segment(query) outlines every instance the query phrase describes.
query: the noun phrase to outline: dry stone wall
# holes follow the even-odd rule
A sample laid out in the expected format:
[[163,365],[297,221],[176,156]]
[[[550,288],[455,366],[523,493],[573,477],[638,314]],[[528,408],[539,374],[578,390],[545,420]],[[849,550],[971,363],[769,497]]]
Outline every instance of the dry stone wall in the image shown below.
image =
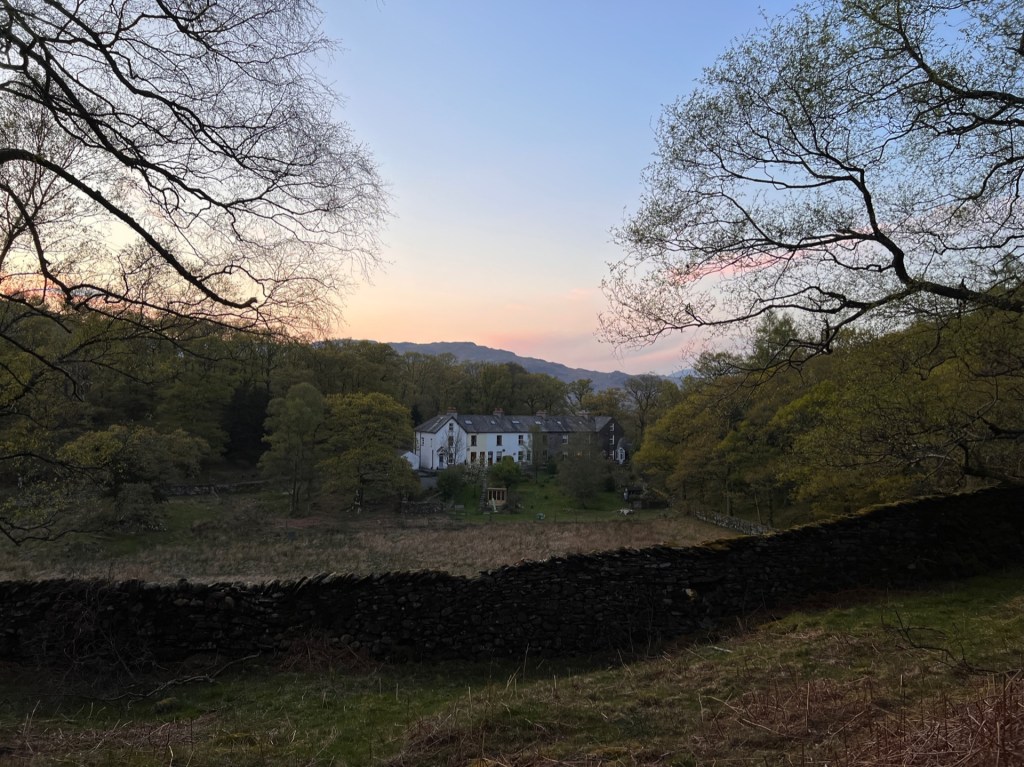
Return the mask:
[[138,663],[168,661],[206,652],[230,657],[286,651],[295,644],[314,639],[384,659],[443,659],[643,649],[660,640],[733,622],[736,617],[763,608],[791,605],[813,594],[861,587],[900,586],[976,573],[1024,560],[1024,491],[1001,488],[972,494],[873,508],[852,517],[763,536],[732,539],[689,548],[650,548],[565,557],[501,568],[469,579],[436,572],[394,573],[363,577],[327,574],[291,582],[202,584],[182,581],[175,584],[65,580],[0,582],[0,658],[32,663],[68,659],[129,658]]
[[772,528],[755,521],[734,516],[724,515],[712,512],[699,510],[692,513],[694,517],[714,525],[739,532],[748,535],[761,535],[772,532]]

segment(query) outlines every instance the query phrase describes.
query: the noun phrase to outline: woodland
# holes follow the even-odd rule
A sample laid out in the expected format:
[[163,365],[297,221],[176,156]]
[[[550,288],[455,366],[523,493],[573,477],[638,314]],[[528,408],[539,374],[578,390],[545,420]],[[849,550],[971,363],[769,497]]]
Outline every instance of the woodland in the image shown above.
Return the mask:
[[[330,494],[344,510],[366,503],[389,506],[418,493],[418,482],[399,453],[411,446],[412,426],[452,407],[462,412],[586,413],[616,417],[633,447],[630,472],[617,481],[639,487],[680,512],[711,511],[780,527],[855,510],[869,503],[1020,481],[1024,345],[1020,318],[997,313],[971,312],[936,325],[925,323],[877,336],[851,334],[830,353],[772,368],[769,363],[798,331],[789,315],[771,315],[757,327],[744,351],[705,353],[696,362],[693,374],[677,382],[650,375],[631,377],[624,388],[595,391],[586,378],[567,384],[512,364],[458,362],[449,355],[398,354],[387,345],[360,340],[309,344],[211,328],[205,336],[180,339],[131,338],[129,326],[115,343],[107,319],[100,334],[92,325],[97,318],[64,318],[73,338],[102,337],[95,360],[78,368],[73,383],[50,370],[8,410],[0,436],[3,497],[2,530],[11,542],[60,536],[82,524],[75,512],[98,502],[110,506],[111,519],[123,526],[160,501],[163,487],[258,476],[289,487],[293,513],[319,493]],[[608,481],[600,473],[587,486]],[[42,332],[33,343],[46,349]],[[564,465],[565,477],[580,475]]]

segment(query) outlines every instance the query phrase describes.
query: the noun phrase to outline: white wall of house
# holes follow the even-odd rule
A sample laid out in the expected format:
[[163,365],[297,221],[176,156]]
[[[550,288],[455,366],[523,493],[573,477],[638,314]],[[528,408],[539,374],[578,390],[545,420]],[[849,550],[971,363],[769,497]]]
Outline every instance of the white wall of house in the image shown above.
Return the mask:
[[452,417],[435,432],[415,432],[415,451],[421,470],[438,471],[454,464],[491,465],[507,457],[518,463],[525,463],[530,460],[532,448],[530,433],[478,433],[468,432]]
[[509,457],[517,463],[524,463],[529,461],[531,450],[531,435],[527,433],[511,432],[507,433],[468,433],[467,462],[471,465],[475,464],[487,466]]
[[437,471],[452,465],[466,462],[466,447],[468,440],[466,433],[454,418],[450,418],[435,432],[415,432],[416,443],[414,451],[419,459],[420,468],[424,470]]

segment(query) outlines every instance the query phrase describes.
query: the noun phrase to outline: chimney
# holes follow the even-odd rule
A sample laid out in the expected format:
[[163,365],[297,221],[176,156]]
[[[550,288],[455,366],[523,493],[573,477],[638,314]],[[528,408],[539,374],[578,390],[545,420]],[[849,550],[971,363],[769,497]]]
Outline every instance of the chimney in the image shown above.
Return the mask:
[[494,416],[499,417],[503,417],[504,415],[504,409],[499,407],[494,410]]
[[457,415],[457,408],[452,407],[448,407],[447,410],[447,414],[450,415]]
[[536,416],[542,418],[546,418],[547,414],[546,410],[539,410],[541,411],[537,411]]

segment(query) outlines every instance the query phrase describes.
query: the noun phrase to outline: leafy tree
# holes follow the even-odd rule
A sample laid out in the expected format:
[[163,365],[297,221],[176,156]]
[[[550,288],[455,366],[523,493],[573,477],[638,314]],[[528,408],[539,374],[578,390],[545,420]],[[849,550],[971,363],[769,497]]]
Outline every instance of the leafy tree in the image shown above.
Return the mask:
[[200,464],[208,456],[209,448],[202,439],[191,436],[182,430],[166,433],[158,432],[150,427],[113,425],[102,431],[88,432],[63,446],[57,455],[65,465],[65,482],[71,481],[78,491],[77,498],[82,501],[81,491],[91,488],[102,495],[114,498],[119,513],[141,513],[149,525],[153,505],[159,495],[159,485],[198,474]]
[[633,457],[633,467],[658,490],[666,492],[684,509],[707,508],[728,513],[733,480],[728,464],[719,459],[718,447],[741,419],[742,409],[734,387],[721,387],[716,381],[692,381],[685,387],[681,401],[653,424],[642,447]]
[[800,357],[834,348],[845,329],[855,325],[883,329],[979,308],[1014,315],[1024,313],[1024,240],[1021,216],[1024,132],[1024,5],[996,0],[821,0],[799,8],[735,44],[704,75],[696,90],[665,109],[659,124],[657,159],[646,171],[646,191],[638,211],[617,233],[628,254],[612,268],[603,286],[613,310],[603,317],[603,336],[620,343],[641,343],[675,330],[727,327],[752,323],[776,309],[794,313],[799,331],[786,346]]
[[519,378],[526,375],[526,369],[516,363],[505,363],[501,364],[486,364],[478,367],[478,401],[481,405],[480,409],[473,412],[492,412],[495,408],[500,408],[509,413],[514,412]]
[[798,371],[782,370],[753,382],[747,373],[765,349],[756,333],[748,356],[731,354],[723,366],[707,365],[700,377],[687,380],[681,402],[653,425],[642,449],[634,457],[634,465],[655,487],[670,494],[683,509],[708,508],[783,524],[814,516],[848,512],[868,504],[913,495],[974,488],[995,482],[1022,482],[1024,418],[1019,404],[1024,400],[1024,371],[1019,364],[1024,346],[1024,318],[1003,312],[975,311],[937,324],[925,323],[877,337],[848,335],[831,355],[811,358]]
[[174,362],[164,374],[165,378],[156,388],[156,402],[152,415],[157,424],[166,429],[181,429],[204,439],[215,455],[222,455],[229,439],[226,429],[229,407],[235,392],[238,376],[228,350],[219,338],[206,338],[201,345],[190,343],[187,354],[173,358]]
[[289,502],[290,512],[294,514],[298,512],[302,500],[310,501],[312,485],[316,478],[317,463],[324,426],[324,401],[320,392],[312,384],[300,383],[291,387],[285,397],[271,400],[265,425],[267,435],[265,439],[269,447],[260,460],[261,469],[268,476],[286,478],[290,483]]
[[468,484],[466,467],[463,465],[455,465],[447,468],[437,473],[437,487],[443,499],[447,501],[454,501]]
[[379,392],[394,396],[401,384],[402,366],[400,356],[388,344],[348,339],[321,344],[307,348],[313,375],[313,381],[325,395],[374,392]]
[[592,415],[601,415],[613,417],[625,424],[632,420],[629,414],[626,394],[622,388],[612,387],[589,395],[587,401],[589,410]]
[[408,352],[401,356],[403,371],[401,379],[399,399],[416,414],[415,422],[420,423],[436,415],[451,406],[460,407],[458,394],[460,381],[464,373],[455,356],[449,353],[431,355],[414,352]]
[[377,392],[362,394],[335,394],[326,398],[324,458],[317,464],[324,477],[324,489],[337,495],[347,507],[359,509],[364,505],[399,499],[404,495],[416,492],[418,484],[409,464],[400,454],[412,444],[413,434],[408,410],[392,397]]
[[794,326],[785,315],[768,315],[760,321],[749,339],[746,352],[719,352],[703,354],[695,366],[696,375],[685,380],[676,404],[655,422],[639,452],[634,455],[634,466],[657,490],[668,493],[684,510],[710,509],[725,514],[751,516],[763,523],[776,524],[775,512],[790,505],[793,481],[785,470],[794,459],[790,452],[793,433],[776,415],[817,382],[822,374],[829,375],[826,358],[802,371],[803,377],[777,372],[774,376],[750,377],[749,372],[770,368],[782,349],[786,348]]
[[583,507],[603,490],[607,489],[611,475],[611,466],[594,444],[592,435],[580,434],[572,434],[568,443],[567,456],[558,462],[557,482],[564,492]]
[[638,442],[642,444],[648,424],[655,420],[658,414],[672,404],[678,393],[677,388],[672,382],[653,374],[643,374],[628,378],[624,384],[623,389],[627,401],[631,404]]
[[789,448],[793,458],[783,472],[797,483],[799,496],[821,511],[844,510],[854,498],[862,504],[899,495],[950,491],[999,481],[1020,483],[1024,478],[1020,463],[1024,455],[1024,417],[1019,405],[1024,399],[1024,381],[1014,359],[1024,341],[1024,318],[1008,321],[975,313],[940,329],[924,324],[852,347],[833,357],[834,373],[780,411],[776,417],[793,437]]
[[562,412],[566,399],[566,385],[555,377],[541,373],[527,373],[519,378],[519,385],[516,406],[513,412],[521,412],[527,414],[534,414],[541,411],[550,412]]
[[593,380],[588,378],[571,381],[566,387],[566,399],[570,413],[576,414],[588,409],[588,400],[594,393]]

